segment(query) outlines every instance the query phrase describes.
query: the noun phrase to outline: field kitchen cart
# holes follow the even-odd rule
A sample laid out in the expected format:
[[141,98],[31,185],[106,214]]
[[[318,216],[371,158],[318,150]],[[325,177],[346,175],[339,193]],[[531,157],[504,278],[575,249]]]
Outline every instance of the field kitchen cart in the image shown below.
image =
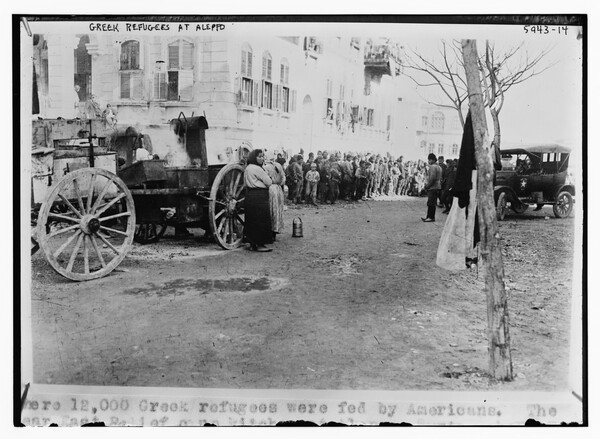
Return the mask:
[[243,162],[208,166],[204,131],[209,127],[204,117],[185,117],[183,113],[169,124],[189,156],[191,165],[180,167],[172,166],[165,160],[146,160],[133,162],[134,151],[143,136],[130,127],[125,130],[110,128],[104,119],[79,120],[47,119],[33,120],[32,179],[32,252],[41,247],[51,266],[63,276],[76,281],[90,280],[105,276],[119,265],[130,249],[134,240],[140,243],[156,242],[169,224],[178,227],[200,227],[224,249],[234,249],[242,244],[244,221],[244,207]]

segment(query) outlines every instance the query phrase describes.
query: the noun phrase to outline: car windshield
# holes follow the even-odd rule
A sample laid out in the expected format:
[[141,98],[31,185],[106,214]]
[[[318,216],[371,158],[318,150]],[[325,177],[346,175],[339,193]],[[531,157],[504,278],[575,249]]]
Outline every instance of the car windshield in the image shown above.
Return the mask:
[[539,173],[546,174],[550,174],[565,171],[568,166],[569,153],[562,153],[537,153],[533,154],[517,153],[501,153],[502,170],[507,171],[513,171],[520,174],[535,174]]
[[521,168],[526,166],[530,166],[531,162],[530,157],[526,154],[502,154],[501,158],[502,166],[502,170],[510,171],[514,171]]

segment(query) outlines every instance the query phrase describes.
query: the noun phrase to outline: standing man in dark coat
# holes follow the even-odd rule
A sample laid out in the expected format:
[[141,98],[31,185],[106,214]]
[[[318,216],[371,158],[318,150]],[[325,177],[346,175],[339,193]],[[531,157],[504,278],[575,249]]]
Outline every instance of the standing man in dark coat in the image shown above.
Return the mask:
[[440,191],[439,198],[439,203],[438,207],[443,207],[444,205],[444,196],[445,194],[443,189],[444,185],[444,182],[446,178],[447,170],[447,166],[445,162],[444,157],[440,155],[438,158],[438,164],[442,170],[442,176],[441,180],[442,190]]
[[434,153],[430,153],[428,156],[429,169],[427,182],[425,186],[428,196],[427,206],[428,208],[426,218],[420,218],[425,222],[435,222],[435,217],[437,202],[441,188],[442,169],[440,167],[437,163],[437,159]]

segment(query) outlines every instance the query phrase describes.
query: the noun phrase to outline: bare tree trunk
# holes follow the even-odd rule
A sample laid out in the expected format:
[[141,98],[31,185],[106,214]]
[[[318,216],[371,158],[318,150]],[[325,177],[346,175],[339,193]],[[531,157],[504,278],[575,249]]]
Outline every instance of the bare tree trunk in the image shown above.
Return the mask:
[[495,108],[490,108],[490,112],[492,116],[493,123],[494,129],[494,143],[498,149],[500,148],[501,136],[500,126],[498,113]]
[[487,302],[489,367],[490,373],[494,378],[502,380],[513,380],[510,346],[508,310],[503,278],[504,274],[501,250],[497,228],[496,213],[493,190],[493,178],[494,172],[491,156],[484,146],[484,140],[487,134],[481,84],[479,75],[477,50],[475,40],[462,40],[463,57],[466,75],[469,100],[469,106],[471,113],[474,133],[475,149],[478,177],[477,198],[477,204],[480,232],[480,254],[482,259],[485,276],[485,285]]

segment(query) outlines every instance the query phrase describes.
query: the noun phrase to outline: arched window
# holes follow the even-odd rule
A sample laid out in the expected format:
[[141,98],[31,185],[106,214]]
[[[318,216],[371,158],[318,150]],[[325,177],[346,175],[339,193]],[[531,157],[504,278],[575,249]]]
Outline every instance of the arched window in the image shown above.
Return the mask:
[[272,79],[272,58],[269,52],[265,51],[263,54],[262,61],[262,79],[265,80],[271,81]]
[[280,83],[286,85],[290,84],[289,83],[289,64],[288,59],[284,58],[281,60],[280,67]]
[[252,78],[252,59],[253,55],[252,48],[248,44],[244,44],[241,51],[241,68],[240,72],[242,77]]
[[139,41],[133,40],[129,40],[121,43],[120,62],[120,70],[135,70],[140,69],[140,45]]
[[273,101],[274,103],[273,94],[272,71],[272,58],[269,52],[265,51],[262,57],[262,106],[268,109],[273,109]]
[[259,106],[259,93],[260,87],[258,83],[252,79],[253,53],[252,47],[248,44],[244,43],[241,50],[240,83],[239,82],[240,103],[249,106]]
[[443,130],[444,128],[444,117],[443,113],[439,112],[437,112],[433,114],[432,119],[432,128],[438,130]]
[[425,149],[427,145],[427,142],[423,140],[423,141],[420,142],[420,147],[422,150],[426,150]]
[[143,99],[143,76],[141,68],[141,46],[139,41],[133,40],[128,40],[120,44],[120,73],[120,98],[124,99],[139,100]]
[[194,53],[194,44],[184,39],[179,39],[168,44],[167,49],[168,49],[167,82],[167,99],[170,101],[192,101],[193,79]]

